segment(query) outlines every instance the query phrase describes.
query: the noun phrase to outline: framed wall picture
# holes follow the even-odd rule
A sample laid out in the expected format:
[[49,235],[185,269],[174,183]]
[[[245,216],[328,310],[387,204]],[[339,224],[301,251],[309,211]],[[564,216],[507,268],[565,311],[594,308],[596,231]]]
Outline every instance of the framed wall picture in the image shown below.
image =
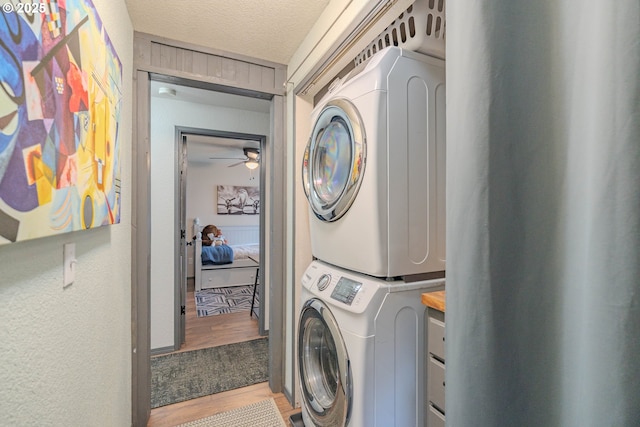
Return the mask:
[[259,187],[255,186],[245,186],[217,185],[217,213],[223,215],[259,215],[260,211],[260,196]]
[[121,203],[120,117],[122,105],[122,64],[91,0],[52,0],[44,2],[5,2],[0,27],[0,109],[1,113],[0,152],[0,245],[8,243],[119,223]]

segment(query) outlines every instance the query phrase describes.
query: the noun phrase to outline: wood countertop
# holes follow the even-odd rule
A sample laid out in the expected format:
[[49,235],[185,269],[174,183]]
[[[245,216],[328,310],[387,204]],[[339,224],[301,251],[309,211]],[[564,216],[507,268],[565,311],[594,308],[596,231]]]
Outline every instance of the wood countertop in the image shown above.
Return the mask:
[[422,293],[422,303],[427,306],[436,309],[440,311],[445,312],[446,305],[445,296],[445,291],[434,291],[436,292]]

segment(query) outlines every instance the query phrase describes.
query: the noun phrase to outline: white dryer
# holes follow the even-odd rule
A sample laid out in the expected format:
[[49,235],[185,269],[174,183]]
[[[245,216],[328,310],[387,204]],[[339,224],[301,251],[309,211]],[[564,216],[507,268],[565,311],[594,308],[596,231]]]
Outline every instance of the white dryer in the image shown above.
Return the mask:
[[312,112],[313,130],[304,154],[302,170],[304,188],[311,209],[310,228],[312,252],[315,257],[334,265],[378,277],[397,277],[445,270],[445,61],[391,46],[379,52],[334,87]]
[[411,283],[398,282],[394,283],[351,272],[314,260],[307,269],[302,280],[302,303],[298,334],[298,365],[302,396],[302,415],[305,427],[363,427],[424,426],[426,373],[425,368],[425,307],[421,301],[421,293],[444,288],[444,279],[440,279]]

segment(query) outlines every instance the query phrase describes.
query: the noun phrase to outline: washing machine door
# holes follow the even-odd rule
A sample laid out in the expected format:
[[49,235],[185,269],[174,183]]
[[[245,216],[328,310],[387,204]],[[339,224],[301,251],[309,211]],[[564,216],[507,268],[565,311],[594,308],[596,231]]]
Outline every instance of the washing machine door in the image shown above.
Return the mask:
[[350,363],[344,342],[336,321],[330,310],[321,300],[313,298],[307,301],[301,311],[298,338],[298,362],[304,412],[314,425],[306,427],[341,427],[347,424],[350,416],[351,406],[351,374]]
[[305,194],[316,217],[323,221],[335,221],[346,213],[356,197],[364,173],[366,157],[366,141],[364,127],[358,111],[351,102],[342,97],[328,102],[319,115],[316,121],[304,154],[302,171]]

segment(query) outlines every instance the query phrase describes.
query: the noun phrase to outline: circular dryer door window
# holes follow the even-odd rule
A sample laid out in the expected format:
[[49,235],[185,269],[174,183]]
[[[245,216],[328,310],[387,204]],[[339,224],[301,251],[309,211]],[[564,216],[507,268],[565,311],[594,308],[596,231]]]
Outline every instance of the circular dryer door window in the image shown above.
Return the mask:
[[346,425],[349,418],[351,402],[350,390],[351,386],[351,376],[350,365],[345,345],[336,321],[326,305],[318,299],[311,299],[305,303],[301,313],[298,340],[298,350],[300,378],[302,394],[302,401],[307,415],[312,419],[315,426],[341,426]]
[[335,99],[328,102],[321,112],[317,119],[305,151],[303,163],[303,181],[305,193],[313,211],[318,218],[324,221],[335,221],[346,213],[356,197],[364,172],[366,153],[365,134],[359,114],[351,102],[345,99]]

